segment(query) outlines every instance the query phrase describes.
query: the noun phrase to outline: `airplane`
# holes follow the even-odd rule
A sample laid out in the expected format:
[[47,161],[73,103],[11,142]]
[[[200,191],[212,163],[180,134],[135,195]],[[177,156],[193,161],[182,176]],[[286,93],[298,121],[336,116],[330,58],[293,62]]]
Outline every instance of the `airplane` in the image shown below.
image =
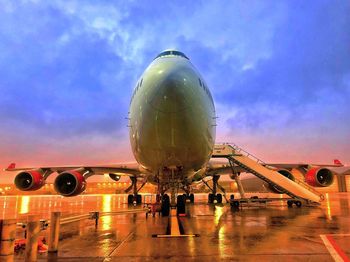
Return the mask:
[[[44,166],[36,167],[24,167],[16,168],[15,164],[11,164],[5,171],[19,171],[15,178],[14,182],[17,188],[24,191],[37,190],[45,184],[45,180],[54,172],[59,173],[54,182],[54,189],[62,196],[75,196],[84,192],[89,177],[95,175],[101,175],[108,173],[111,179],[118,181],[123,174],[130,177],[132,184],[125,192],[133,191],[128,197],[128,203],[141,203],[141,195],[137,193],[147,181],[158,186],[157,200],[161,202],[162,216],[168,216],[171,208],[176,208],[178,213],[185,213],[185,206],[186,200],[194,201],[194,196],[190,189],[192,185],[208,177],[212,177],[214,185],[212,191],[208,196],[208,202],[213,203],[215,199],[218,203],[222,203],[222,195],[217,192],[216,188],[220,175],[232,171],[228,165],[211,160],[215,143],[216,125],[216,113],[213,99],[205,80],[195,68],[188,57],[182,52],[175,50],[166,50],[157,55],[138,80],[132,95],[129,108],[129,134],[131,147],[136,163],[128,164],[102,165]],[[328,186],[334,174],[322,166],[307,169],[306,175],[314,186]],[[284,176],[291,176],[285,165],[279,172]],[[234,167],[233,174],[242,172],[239,167]],[[186,194],[177,194],[182,189]]]

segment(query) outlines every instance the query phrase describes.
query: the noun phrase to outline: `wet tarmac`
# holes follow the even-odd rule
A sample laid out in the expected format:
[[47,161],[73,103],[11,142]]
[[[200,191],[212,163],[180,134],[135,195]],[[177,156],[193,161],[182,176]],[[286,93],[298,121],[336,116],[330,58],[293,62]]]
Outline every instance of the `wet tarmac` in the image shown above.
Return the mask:
[[[39,254],[39,261],[150,261],[157,260],[186,261],[190,260],[199,261],[215,261],[220,260],[245,261],[334,261],[338,256],[345,261],[349,261],[350,255],[350,193],[333,193],[326,195],[326,199],[321,207],[288,208],[285,202],[279,201],[267,205],[251,206],[238,211],[232,210],[228,204],[206,204],[207,195],[201,194],[196,195],[196,203],[187,205],[187,216],[179,218],[185,234],[198,234],[198,237],[178,238],[156,238],[151,236],[157,234],[161,235],[166,233],[168,226],[168,218],[159,216],[145,218],[145,214],[132,214],[101,217],[97,230],[92,220],[84,220],[61,226],[59,249],[58,254]],[[130,209],[126,203],[126,195],[85,195],[72,198],[63,198],[58,196],[0,197],[0,207],[4,207],[0,214],[1,218],[14,218],[24,222],[28,214],[36,214],[43,218],[49,218],[51,211],[61,211],[63,216],[67,216],[95,211],[106,211]],[[23,261],[23,253],[19,252],[16,256],[16,261]],[[47,237],[48,233],[46,229],[42,235]],[[23,232],[18,232],[19,238]]]

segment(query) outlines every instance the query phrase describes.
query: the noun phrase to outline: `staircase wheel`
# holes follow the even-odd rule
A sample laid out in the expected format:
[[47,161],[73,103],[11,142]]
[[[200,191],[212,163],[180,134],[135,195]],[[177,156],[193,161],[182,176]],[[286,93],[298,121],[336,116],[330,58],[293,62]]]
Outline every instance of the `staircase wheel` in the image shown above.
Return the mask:
[[293,203],[293,201],[292,200],[288,200],[287,203],[288,207],[292,207]]
[[302,205],[301,201],[295,201],[295,205],[300,208]]

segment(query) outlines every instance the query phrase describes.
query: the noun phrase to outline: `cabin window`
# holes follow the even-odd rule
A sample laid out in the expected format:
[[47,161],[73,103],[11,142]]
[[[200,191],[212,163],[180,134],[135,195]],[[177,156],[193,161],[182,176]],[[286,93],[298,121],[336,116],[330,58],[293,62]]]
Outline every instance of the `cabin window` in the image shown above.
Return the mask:
[[183,58],[190,59],[183,53],[178,51],[172,50],[167,50],[169,51],[165,51],[161,53],[157,56],[156,57],[155,59],[163,56],[171,55],[185,57]]

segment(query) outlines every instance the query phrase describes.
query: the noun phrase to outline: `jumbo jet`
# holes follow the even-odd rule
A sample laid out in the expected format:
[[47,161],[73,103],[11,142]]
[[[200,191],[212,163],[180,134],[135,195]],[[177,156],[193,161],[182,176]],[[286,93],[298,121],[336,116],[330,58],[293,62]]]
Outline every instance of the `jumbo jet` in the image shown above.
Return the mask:
[[[131,98],[129,113],[129,133],[132,152],[137,162],[133,164],[100,165],[84,166],[79,165],[69,166],[56,166],[28,167],[16,168],[13,163],[5,170],[10,171],[19,171],[14,182],[17,188],[24,191],[37,190],[45,184],[45,180],[54,172],[59,173],[54,182],[55,191],[64,196],[73,196],[83,193],[86,187],[86,181],[90,176],[108,173],[111,179],[118,181],[122,174],[130,177],[132,184],[126,191],[134,191],[128,197],[128,203],[141,203],[141,197],[138,193],[140,189],[147,182],[157,185],[158,191],[157,200],[162,202],[162,215],[168,216],[170,207],[177,208],[178,213],[184,213],[186,199],[194,202],[194,196],[191,192],[192,185],[209,177],[218,177],[230,170],[227,164],[219,163],[211,160],[215,142],[216,124],[216,114],[213,99],[209,89],[204,79],[192,64],[188,57],[182,52],[174,50],[166,50],[158,55],[146,69],[137,82]],[[315,167],[306,172],[306,176],[314,186],[328,186],[332,181],[333,173],[324,167]],[[216,193],[216,184],[218,179],[213,179],[215,185],[208,197],[209,202],[222,202],[222,195]],[[289,170],[284,170],[280,172],[282,176],[289,176]],[[178,194],[181,189],[186,194]],[[275,191],[279,188],[271,188]],[[241,171],[237,169],[237,174]]]

